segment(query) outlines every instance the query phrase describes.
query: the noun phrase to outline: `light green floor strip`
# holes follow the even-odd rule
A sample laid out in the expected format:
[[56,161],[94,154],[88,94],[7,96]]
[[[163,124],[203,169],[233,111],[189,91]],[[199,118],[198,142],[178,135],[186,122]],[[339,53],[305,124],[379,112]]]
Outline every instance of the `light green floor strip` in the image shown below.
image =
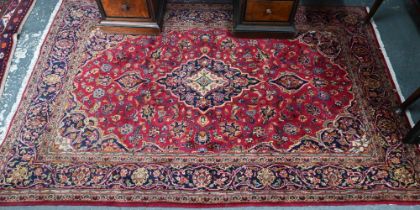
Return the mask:
[[22,29],[21,33],[18,37],[18,41],[11,64],[3,93],[0,97],[0,143],[1,143],[6,132],[8,122],[10,122],[14,110],[17,106],[19,95],[21,95],[24,88],[25,80],[29,78],[30,67],[34,65],[36,60],[35,54],[38,52],[40,46],[40,42],[46,34],[46,30],[52,15],[57,8],[59,0],[38,0],[34,7]]

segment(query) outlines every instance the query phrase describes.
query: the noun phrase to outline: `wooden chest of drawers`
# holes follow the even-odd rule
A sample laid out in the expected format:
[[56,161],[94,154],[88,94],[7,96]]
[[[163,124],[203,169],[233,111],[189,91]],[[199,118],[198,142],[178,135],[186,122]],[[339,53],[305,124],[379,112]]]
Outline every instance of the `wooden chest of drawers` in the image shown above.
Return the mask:
[[253,32],[257,33],[261,32],[266,33],[289,33],[293,34],[295,32],[294,19],[299,0],[234,0],[234,32],[239,33],[248,33]]
[[164,12],[164,8],[166,4],[166,0],[97,0],[98,6],[102,15],[102,19],[99,26],[105,31],[126,33],[135,34],[156,34],[160,32],[162,24]]
[[[234,26],[233,31],[237,34],[244,34],[248,35],[253,33],[265,35],[270,33],[279,34],[294,34],[295,30],[294,25],[294,17],[298,4],[298,0],[233,0],[234,8]],[[105,31],[135,34],[158,34],[161,30],[166,0],[96,0],[103,17],[100,25]],[[212,4],[212,0],[204,1]]]

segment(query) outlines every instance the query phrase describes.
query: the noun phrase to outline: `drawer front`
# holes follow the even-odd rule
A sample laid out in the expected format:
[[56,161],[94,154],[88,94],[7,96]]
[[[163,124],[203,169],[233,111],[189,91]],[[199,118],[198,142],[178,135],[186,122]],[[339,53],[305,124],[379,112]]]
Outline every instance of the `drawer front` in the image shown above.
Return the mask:
[[293,8],[294,1],[267,0],[247,0],[244,20],[253,22],[258,21],[264,21],[271,22],[278,21],[288,21]]
[[104,11],[107,17],[117,17],[138,18],[150,18],[150,17],[147,0],[101,0],[102,5],[104,9]]

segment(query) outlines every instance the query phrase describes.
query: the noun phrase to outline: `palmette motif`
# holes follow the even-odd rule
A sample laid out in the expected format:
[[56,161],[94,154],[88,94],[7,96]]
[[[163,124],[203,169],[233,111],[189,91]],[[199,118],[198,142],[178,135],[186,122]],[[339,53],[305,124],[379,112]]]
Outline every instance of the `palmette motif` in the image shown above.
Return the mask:
[[[93,27],[100,17],[93,1],[64,1],[45,43],[21,105],[13,121],[8,135],[0,149],[0,202],[45,201],[107,201],[136,203],[161,202],[190,203],[245,203],[333,201],[419,201],[417,163],[413,148],[401,146],[400,139],[409,126],[394,115],[391,108],[397,101],[372,30],[359,23],[365,13],[361,8],[306,9],[297,13],[297,25],[301,33],[295,40],[242,39],[234,38],[226,27],[230,21],[230,8],[218,5],[198,5],[178,4],[167,8],[165,31],[159,37],[106,35]],[[186,24],[169,24],[183,18],[184,12],[197,21]],[[205,28],[209,17],[215,18],[220,27]]]

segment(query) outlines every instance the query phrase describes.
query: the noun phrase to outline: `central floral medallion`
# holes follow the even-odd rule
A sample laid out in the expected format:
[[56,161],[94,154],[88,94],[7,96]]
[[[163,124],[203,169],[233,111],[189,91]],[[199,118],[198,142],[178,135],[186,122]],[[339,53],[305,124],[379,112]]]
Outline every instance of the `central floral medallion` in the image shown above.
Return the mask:
[[228,83],[227,79],[223,77],[220,77],[207,69],[204,68],[200,70],[200,71],[193,75],[188,78],[187,77],[186,85],[190,87],[194,90],[198,92],[203,96],[205,96],[205,95],[213,90],[223,86]]
[[163,85],[181,100],[188,105],[199,109],[204,112],[213,107],[222,105],[227,102],[231,101],[232,98],[241,94],[243,90],[259,83],[260,81],[254,78],[248,76],[248,74],[243,74],[239,69],[233,68],[223,62],[212,59],[206,56],[201,57],[201,58],[187,62],[156,82]]

